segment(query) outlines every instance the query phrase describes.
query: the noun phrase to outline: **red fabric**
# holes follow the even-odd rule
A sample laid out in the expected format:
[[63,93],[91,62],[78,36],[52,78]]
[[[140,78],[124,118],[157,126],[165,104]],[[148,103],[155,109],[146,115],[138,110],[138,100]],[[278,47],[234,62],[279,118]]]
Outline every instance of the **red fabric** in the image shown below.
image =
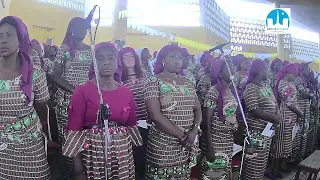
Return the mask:
[[[68,121],[67,130],[74,130],[79,131],[85,126],[97,124],[96,120],[97,118],[97,113],[100,105],[99,102],[99,97],[97,87],[93,82],[89,81],[76,89],[71,99],[68,111]],[[102,93],[104,104],[108,104],[111,112],[111,116],[109,117],[109,121],[115,121],[127,126],[133,126],[137,124],[136,106],[133,95],[130,89],[122,85],[120,85],[116,90],[110,91],[102,91]]]

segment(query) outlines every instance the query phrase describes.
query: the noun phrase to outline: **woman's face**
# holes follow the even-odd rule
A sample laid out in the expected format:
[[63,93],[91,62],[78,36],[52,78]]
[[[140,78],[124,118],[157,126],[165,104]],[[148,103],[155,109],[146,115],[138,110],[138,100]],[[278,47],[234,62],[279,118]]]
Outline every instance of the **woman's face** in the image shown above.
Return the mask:
[[123,57],[123,63],[126,68],[131,68],[135,66],[135,56],[130,52],[128,52],[124,54]]
[[151,60],[152,57],[150,53],[149,49],[146,48],[142,50],[141,55],[141,61],[144,62],[148,62],[150,58]]
[[113,76],[117,69],[117,59],[115,53],[111,50],[113,49],[106,47],[102,47],[104,48],[101,48],[97,51],[96,56],[97,64],[100,76],[105,77]]
[[12,55],[18,52],[19,42],[17,32],[15,27],[9,24],[3,24],[0,28],[0,56],[3,57],[7,57]]
[[81,41],[86,37],[88,27],[87,29],[87,24],[84,19],[83,21],[82,21],[78,21],[80,22],[76,23],[72,29],[73,38],[76,40]]
[[230,74],[228,68],[226,64],[224,64],[221,70],[221,74],[220,74],[222,79],[227,82],[231,82],[231,76],[234,76],[235,72],[235,69],[232,63],[231,62],[227,62],[230,69]]
[[295,81],[294,80],[297,75],[295,74],[289,74],[291,73],[287,74],[287,78],[289,82]]
[[247,71],[249,67],[250,62],[249,59],[245,59],[241,61],[241,65],[239,66],[241,66],[241,70],[243,71]]
[[274,66],[275,73],[276,72],[277,72],[281,69],[282,65],[282,63],[280,62],[276,62]]
[[163,59],[164,67],[165,69],[171,73],[178,73],[181,69],[183,60],[181,52],[178,50],[171,50],[173,51],[169,51],[169,52],[165,58]]
[[51,56],[55,56],[57,52],[56,48],[54,47],[50,47],[49,50],[49,55]]
[[40,44],[33,44],[32,47],[32,49],[36,51],[39,56],[41,56],[43,54],[43,50]]

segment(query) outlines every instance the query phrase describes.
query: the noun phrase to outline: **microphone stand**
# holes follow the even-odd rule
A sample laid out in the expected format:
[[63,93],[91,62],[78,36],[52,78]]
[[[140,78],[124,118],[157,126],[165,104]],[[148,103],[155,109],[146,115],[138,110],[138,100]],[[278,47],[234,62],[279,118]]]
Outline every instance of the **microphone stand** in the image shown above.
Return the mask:
[[[100,104],[98,113],[98,121],[104,128],[104,134],[105,144],[104,148],[105,158],[105,179],[108,180],[108,167],[107,163],[108,159],[108,149],[107,151],[108,145],[108,141],[109,143],[111,138],[110,136],[108,126],[108,119],[111,114],[110,109],[109,111],[109,106],[104,104],[101,90],[100,85],[101,82],[100,79],[99,71],[97,67],[97,61],[95,57],[95,38],[97,29],[100,23],[100,7],[96,5],[95,6],[99,8],[99,16],[96,22],[96,29],[94,37],[93,38],[91,27],[91,23],[89,29],[88,27],[88,29],[90,40],[90,45],[92,53],[94,72],[95,72],[95,76],[99,98]],[[91,19],[90,24],[91,22],[92,20]]]

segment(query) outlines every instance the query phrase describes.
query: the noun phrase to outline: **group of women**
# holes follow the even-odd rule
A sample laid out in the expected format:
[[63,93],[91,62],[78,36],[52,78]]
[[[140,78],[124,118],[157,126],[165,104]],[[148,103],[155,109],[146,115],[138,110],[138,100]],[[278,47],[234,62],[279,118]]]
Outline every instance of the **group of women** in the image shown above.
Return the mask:
[[[315,135],[316,131],[309,132],[312,122],[318,123],[317,82],[307,64],[286,64],[277,58],[272,62],[269,69],[268,60],[250,60],[241,55],[233,57],[225,56],[215,57],[208,52],[200,53],[196,63],[186,49],[174,44],[165,45],[158,53],[152,67],[148,66],[152,57],[148,48],[142,48],[136,51],[129,46],[118,50],[112,42],[101,42],[95,46],[94,57],[90,47],[83,43],[88,25],[83,18],[75,18],[70,21],[61,47],[43,45],[36,40],[30,41],[26,25],[18,17],[8,16],[0,21],[0,154],[0,179],[50,179],[51,173],[46,156],[51,147],[45,140],[50,134],[53,124],[57,125],[57,138],[61,179],[94,179],[125,180],[144,179],[151,180],[170,179],[183,180],[190,179],[191,169],[201,165],[198,179],[230,179],[232,175],[232,163],[234,142],[246,147],[242,177],[246,180],[262,180],[270,156],[273,160],[271,175],[281,178],[281,171],[286,170],[287,159],[292,156],[292,161],[300,161],[310,144],[308,136]],[[273,125],[274,134],[262,133],[269,122]],[[98,74],[95,73],[93,58],[96,59]],[[101,114],[108,119],[108,124],[104,124]],[[304,128],[293,135],[297,126]],[[104,102],[101,109],[100,96]],[[310,110],[315,112],[312,119]],[[97,91],[100,84],[101,94]],[[296,144],[302,144],[299,149]]]

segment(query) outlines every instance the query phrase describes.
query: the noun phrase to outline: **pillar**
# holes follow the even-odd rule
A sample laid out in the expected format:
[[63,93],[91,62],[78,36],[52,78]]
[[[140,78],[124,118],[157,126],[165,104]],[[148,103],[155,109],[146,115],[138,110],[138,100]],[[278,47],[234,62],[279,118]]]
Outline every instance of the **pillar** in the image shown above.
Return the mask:
[[127,10],[127,8],[128,0],[116,0],[114,5],[115,7],[113,13],[112,33],[112,39],[115,44],[116,44],[118,49],[122,48],[125,45],[127,36],[127,19],[126,17],[119,19],[119,12]]
[[[282,34],[277,34],[277,50],[278,58],[280,58],[282,60],[289,60],[289,51],[291,50],[286,50],[284,47],[284,35]],[[274,3],[274,7],[276,8],[280,8],[280,3],[276,0]]]

